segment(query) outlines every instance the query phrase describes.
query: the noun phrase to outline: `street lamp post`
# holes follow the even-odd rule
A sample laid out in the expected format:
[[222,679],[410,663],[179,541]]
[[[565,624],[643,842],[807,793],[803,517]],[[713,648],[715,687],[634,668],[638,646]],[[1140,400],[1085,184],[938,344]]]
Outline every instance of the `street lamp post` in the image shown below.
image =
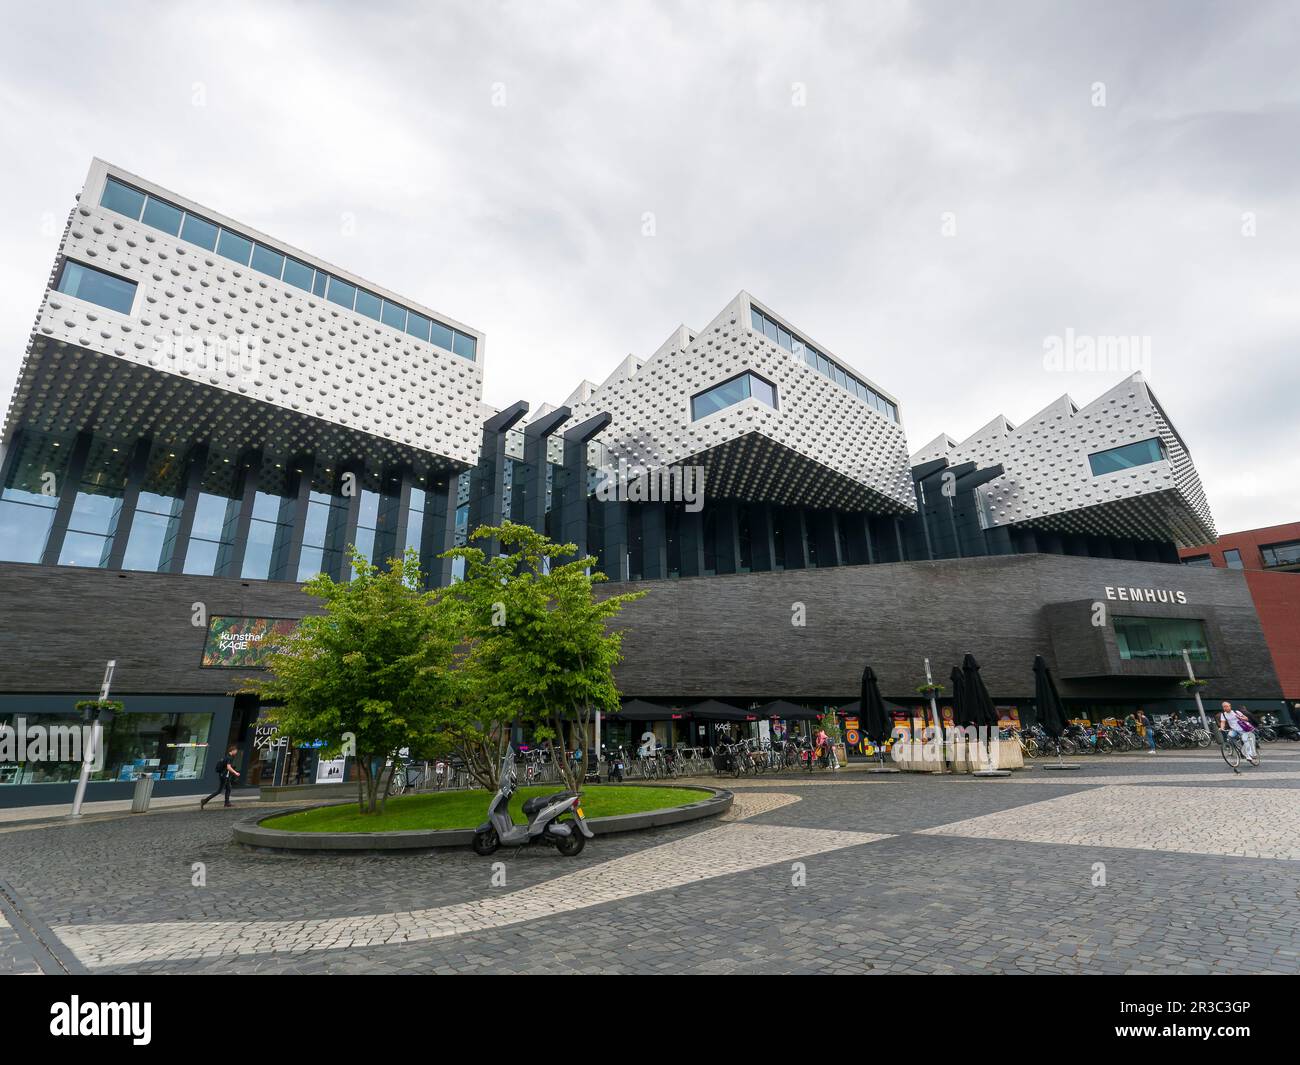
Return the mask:
[[[82,816],[82,807],[92,765],[96,758],[102,736],[102,726],[100,718],[101,710],[95,710],[90,735],[90,739],[83,752],[83,760],[70,817]],[[107,701],[115,667],[115,659],[107,662],[99,698],[100,703]]]
[[[1203,728],[1209,734],[1209,726],[1198,686],[1193,685],[1192,689]],[[1193,669],[1188,651],[1184,647],[1182,654],[1188,675],[1189,680],[1193,681],[1197,680]]]
[[942,769],[944,761],[945,750],[942,726],[937,708],[937,703],[933,687],[933,681],[930,661],[927,656],[924,660],[927,686],[929,686],[929,697],[935,730],[935,739]]

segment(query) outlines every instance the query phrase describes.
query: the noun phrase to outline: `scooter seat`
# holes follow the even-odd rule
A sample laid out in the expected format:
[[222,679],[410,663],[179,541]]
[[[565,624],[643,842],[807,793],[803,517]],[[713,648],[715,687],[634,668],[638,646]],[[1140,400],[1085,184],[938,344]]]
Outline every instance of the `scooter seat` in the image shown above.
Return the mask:
[[550,805],[570,797],[573,794],[566,791],[546,796],[539,796],[531,798],[525,801],[522,808],[523,813],[528,816],[538,812]]

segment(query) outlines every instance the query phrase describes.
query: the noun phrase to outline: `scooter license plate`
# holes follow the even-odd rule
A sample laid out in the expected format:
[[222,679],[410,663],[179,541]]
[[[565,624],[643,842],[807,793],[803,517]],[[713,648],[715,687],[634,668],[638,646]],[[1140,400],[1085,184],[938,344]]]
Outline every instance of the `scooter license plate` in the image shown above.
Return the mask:
[[577,816],[581,818],[585,816],[583,811],[581,807],[577,807],[575,808]]

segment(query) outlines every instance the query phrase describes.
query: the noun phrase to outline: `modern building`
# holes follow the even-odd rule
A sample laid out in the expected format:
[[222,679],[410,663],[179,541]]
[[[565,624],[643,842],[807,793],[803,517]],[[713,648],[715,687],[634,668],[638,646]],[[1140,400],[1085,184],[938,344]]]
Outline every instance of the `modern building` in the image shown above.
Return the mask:
[[[1178,549],[1215,536],[1190,453],[1145,381],[1135,374],[1081,408],[1065,396],[1017,427],[1001,416],[961,443],[944,435],[910,456],[899,397],[774,310],[741,291],[701,330],[679,326],[651,356],[625,359],[602,382],[582,381],[562,405],[483,407],[484,337],[477,329],[96,159],[62,237],[3,429],[0,463],[0,721],[69,722],[114,659],[113,695],[122,702],[91,797],[123,796],[138,773],[157,772],[161,794],[209,791],[207,750],[233,740],[278,780],[338,774],[260,725],[257,699],[234,693],[264,647],[311,608],[298,583],[321,571],[346,578],[348,545],[377,562],[415,547],[431,586],[457,577],[439,554],[479,524],[522,521],[593,556],[612,582],[651,591],[626,617],[624,692],[664,711],[660,720],[610,722],[632,738],[644,723],[678,742],[700,739],[700,721],[676,710],[711,699],[734,716],[778,698],[817,708],[849,705],[868,661],[890,700],[912,702],[928,657],[940,681],[967,650],[977,654],[992,692],[1012,717],[1032,715],[1033,655],[1044,653],[1079,714],[1179,706],[1185,649],[1215,695],[1280,706],[1281,689],[1242,573],[1178,566]],[[73,764],[0,764],[0,804],[64,801],[71,793]]]
[[1181,548],[1179,554],[1184,566],[1238,570],[1242,572],[1254,602],[1285,698],[1294,704],[1293,711],[1300,710],[1300,522],[1220,535],[1216,540]]

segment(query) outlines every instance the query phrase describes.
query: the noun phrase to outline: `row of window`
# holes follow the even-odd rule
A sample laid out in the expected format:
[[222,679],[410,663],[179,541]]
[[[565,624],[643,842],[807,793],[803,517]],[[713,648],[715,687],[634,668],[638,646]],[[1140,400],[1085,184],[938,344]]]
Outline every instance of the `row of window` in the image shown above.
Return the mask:
[[752,327],[806,362],[808,366],[834,381],[895,423],[899,420],[896,405],[846,371],[817,350],[751,305]]
[[777,408],[777,398],[775,385],[749,371],[711,387],[691,398],[691,420],[695,421],[749,398],[755,398],[773,408]]
[[[1267,568],[1296,565],[1300,564],[1300,541],[1292,541],[1260,546],[1261,563]],[[1224,563],[1227,568],[1244,569],[1244,564],[1239,549],[1231,548],[1223,550]],[[1213,566],[1213,558],[1208,554],[1185,557],[1182,561],[1184,565],[1197,566]]]
[[295,287],[472,361],[476,358],[476,338],[377,295],[294,258],[109,177],[105,185],[100,205],[127,217]]
[[1096,476],[1117,472],[1164,460],[1167,456],[1163,444],[1159,438],[1152,438],[1093,453],[1088,456],[1092,474]]

